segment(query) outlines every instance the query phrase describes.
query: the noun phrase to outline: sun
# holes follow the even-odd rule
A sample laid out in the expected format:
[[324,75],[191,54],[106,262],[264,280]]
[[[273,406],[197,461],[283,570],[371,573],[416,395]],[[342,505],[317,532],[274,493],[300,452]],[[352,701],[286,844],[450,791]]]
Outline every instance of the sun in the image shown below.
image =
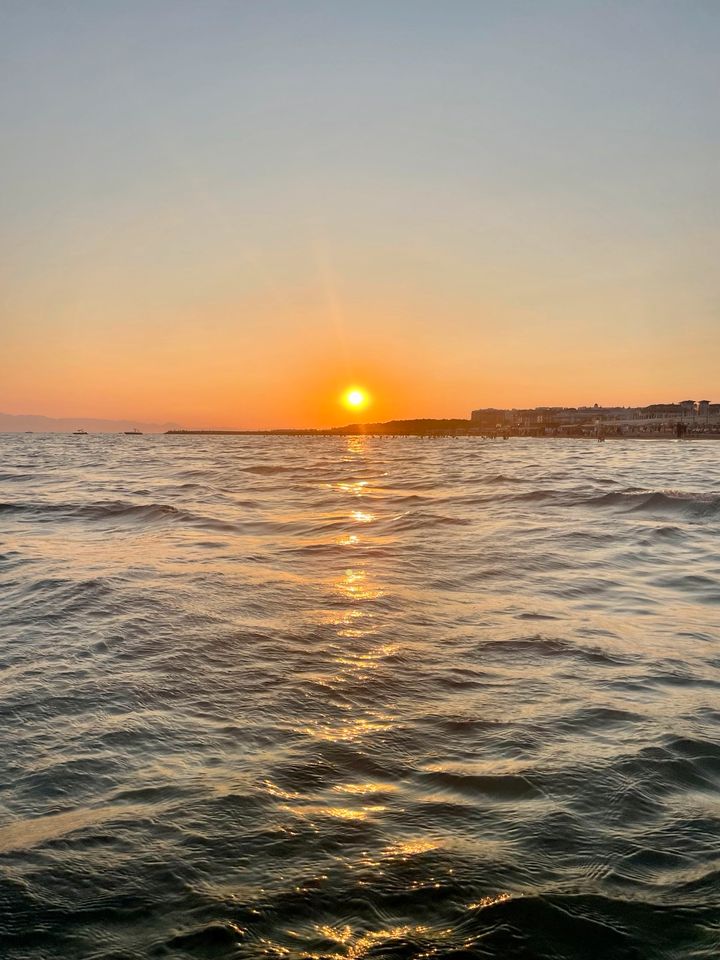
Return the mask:
[[367,391],[359,387],[351,387],[345,391],[341,399],[344,406],[351,410],[361,410],[368,406],[370,402],[370,398]]

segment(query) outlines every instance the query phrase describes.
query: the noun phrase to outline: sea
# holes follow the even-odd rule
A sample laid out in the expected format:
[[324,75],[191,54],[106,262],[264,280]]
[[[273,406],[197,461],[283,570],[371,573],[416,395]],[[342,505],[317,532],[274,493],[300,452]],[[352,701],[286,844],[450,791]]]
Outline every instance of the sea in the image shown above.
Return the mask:
[[0,955],[6,960],[121,960],[227,958],[586,960],[708,960],[720,956],[720,443],[709,441],[344,437],[41,435],[0,436]]

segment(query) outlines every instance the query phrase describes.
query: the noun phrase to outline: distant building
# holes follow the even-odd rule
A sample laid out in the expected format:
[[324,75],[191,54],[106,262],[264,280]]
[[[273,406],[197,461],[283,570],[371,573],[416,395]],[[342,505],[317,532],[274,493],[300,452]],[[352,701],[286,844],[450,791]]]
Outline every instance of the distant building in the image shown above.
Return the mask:
[[470,419],[472,423],[479,426],[493,427],[503,421],[508,411],[496,408],[480,408],[482,409],[472,410]]
[[530,409],[517,409],[481,408],[471,412],[471,422],[476,429],[491,432],[500,430],[517,432],[522,435],[563,435],[578,436],[589,435],[601,425],[610,435],[661,433],[667,433],[681,423],[692,432],[717,432],[720,428],[720,404],[705,400],[685,400],[677,403],[660,403],[639,407],[602,407],[596,404],[592,406],[568,407],[543,406]]

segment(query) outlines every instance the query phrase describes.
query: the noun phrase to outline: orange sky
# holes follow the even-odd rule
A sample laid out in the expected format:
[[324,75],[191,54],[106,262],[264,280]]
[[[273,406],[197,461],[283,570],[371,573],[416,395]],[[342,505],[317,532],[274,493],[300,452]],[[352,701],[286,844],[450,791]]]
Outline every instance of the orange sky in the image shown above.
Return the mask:
[[[40,343],[31,326],[17,331],[1,361],[5,413],[41,412],[53,416],[127,417],[160,422],[175,421],[189,427],[255,427],[336,425],[362,419],[468,416],[473,406],[511,406],[592,403],[642,403],[710,394],[714,338],[687,339],[680,330],[648,338],[639,349],[617,328],[600,339],[569,327],[549,328],[543,336],[517,329],[518,317],[496,305],[474,324],[458,310],[448,319],[435,310],[386,308],[381,304],[334,310],[331,317],[319,303],[315,307],[293,304],[292,315],[256,304],[252,314],[261,321],[246,325],[236,319],[243,308],[172,310],[165,323],[155,324],[150,336],[144,323],[128,324],[120,310],[117,323],[73,325],[55,322],[60,332]],[[373,401],[360,418],[339,403],[342,392],[352,384],[368,389]],[[702,378],[682,372],[704,370],[704,389],[697,390]],[[13,356],[26,358],[26,363],[11,362]]]
[[646,5],[478,4],[457,0],[450,18],[439,3],[291,4],[204,5],[140,4],[89,7],[68,1],[36,10],[16,5],[0,38],[4,211],[0,224],[0,412],[173,421],[188,427],[326,426],[352,421],[337,399],[349,384],[363,385],[375,398],[362,419],[468,416],[473,407],[641,403],[718,397],[718,176],[720,153],[713,96],[720,79],[720,19],[710,6],[687,9],[671,4]]

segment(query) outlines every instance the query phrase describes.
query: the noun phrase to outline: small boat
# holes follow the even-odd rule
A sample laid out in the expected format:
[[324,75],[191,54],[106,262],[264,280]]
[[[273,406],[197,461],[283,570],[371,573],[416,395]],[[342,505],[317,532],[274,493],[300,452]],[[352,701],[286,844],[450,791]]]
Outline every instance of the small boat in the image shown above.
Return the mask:
[[83,429],[80,429],[73,431],[73,435],[87,435],[87,431]]
[[138,435],[142,435],[142,431],[136,430],[138,429],[134,429],[132,430],[124,431],[124,435],[128,435],[133,436]]

